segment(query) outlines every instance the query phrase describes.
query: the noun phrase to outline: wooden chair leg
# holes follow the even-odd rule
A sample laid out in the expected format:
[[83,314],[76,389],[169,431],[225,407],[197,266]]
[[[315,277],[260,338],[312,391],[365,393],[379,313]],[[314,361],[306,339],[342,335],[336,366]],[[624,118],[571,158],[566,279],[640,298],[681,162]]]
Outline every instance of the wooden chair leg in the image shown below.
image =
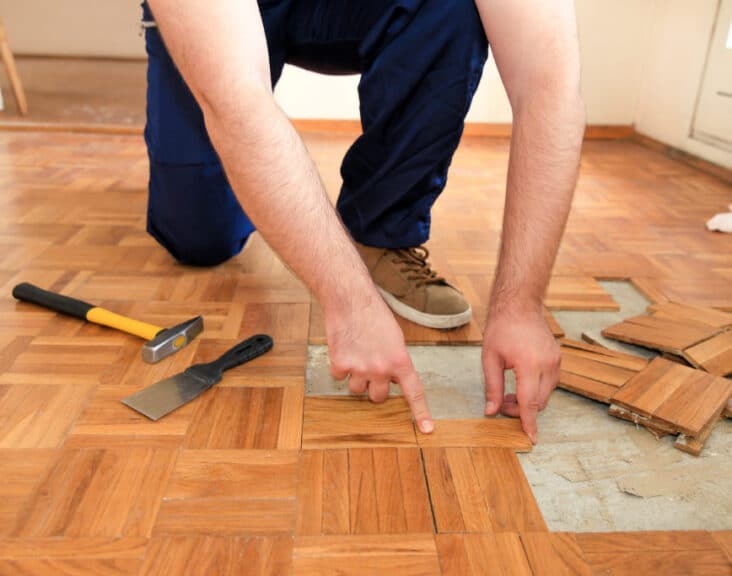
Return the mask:
[[16,68],[14,58],[9,46],[2,21],[0,19],[0,55],[7,71],[14,94],[20,114],[24,116],[28,114],[27,102],[24,90]]

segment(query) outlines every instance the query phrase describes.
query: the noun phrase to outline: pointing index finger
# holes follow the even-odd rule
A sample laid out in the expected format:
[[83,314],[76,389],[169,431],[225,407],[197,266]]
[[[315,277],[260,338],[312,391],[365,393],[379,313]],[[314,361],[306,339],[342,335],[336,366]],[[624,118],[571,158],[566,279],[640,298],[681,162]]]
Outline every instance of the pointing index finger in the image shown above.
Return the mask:
[[537,424],[536,420],[539,407],[538,401],[539,387],[539,374],[532,374],[529,376],[525,376],[519,380],[517,375],[517,398],[519,411],[522,427],[531,440],[534,445],[537,441]]
[[426,434],[430,433],[434,430],[434,426],[430,412],[425,397],[423,386],[414,368],[394,380],[400,386],[414,418],[420,431]]

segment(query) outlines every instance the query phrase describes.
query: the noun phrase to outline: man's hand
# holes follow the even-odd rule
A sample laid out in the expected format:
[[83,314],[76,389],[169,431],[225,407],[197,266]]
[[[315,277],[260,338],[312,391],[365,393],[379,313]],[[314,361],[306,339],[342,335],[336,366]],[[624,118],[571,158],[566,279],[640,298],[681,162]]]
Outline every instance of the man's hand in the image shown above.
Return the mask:
[[367,394],[372,401],[378,403],[384,402],[388,396],[390,381],[399,385],[421,432],[430,434],[434,427],[426,401],[422,384],[414,368],[406,348],[402,332],[392,314],[377,294],[364,307],[354,307],[345,314],[326,315],[326,327],[331,363],[331,373],[337,379],[349,378],[349,390],[355,394]]
[[[537,413],[545,408],[551,393],[558,383],[560,360],[559,348],[545,320],[541,306],[528,309],[510,304],[506,306],[492,305],[485,331],[482,358],[486,387],[486,398],[485,415],[492,416],[501,411],[504,415],[521,418],[522,426],[533,443],[537,443]],[[516,379],[516,394],[504,395],[504,371],[508,369],[513,369]]]

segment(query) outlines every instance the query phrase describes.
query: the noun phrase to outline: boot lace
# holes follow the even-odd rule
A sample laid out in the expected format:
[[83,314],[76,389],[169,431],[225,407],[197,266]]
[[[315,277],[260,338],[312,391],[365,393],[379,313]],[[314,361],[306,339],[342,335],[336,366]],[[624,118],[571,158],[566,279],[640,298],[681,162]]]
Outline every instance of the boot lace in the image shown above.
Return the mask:
[[404,264],[400,269],[400,273],[407,273],[407,279],[415,281],[417,288],[423,285],[438,284],[445,284],[446,280],[431,269],[427,260],[429,253],[427,249],[422,245],[417,247],[395,250],[391,261],[396,264]]

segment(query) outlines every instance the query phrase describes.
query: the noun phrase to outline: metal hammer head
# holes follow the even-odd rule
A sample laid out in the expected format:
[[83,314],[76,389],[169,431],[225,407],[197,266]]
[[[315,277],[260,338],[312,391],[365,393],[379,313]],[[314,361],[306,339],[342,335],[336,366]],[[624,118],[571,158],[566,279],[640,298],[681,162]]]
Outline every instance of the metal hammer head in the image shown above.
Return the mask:
[[203,331],[203,316],[196,317],[173,327],[161,330],[153,339],[144,344],[142,351],[142,356],[144,361],[150,363],[155,363],[172,354],[184,347],[198,335]]

